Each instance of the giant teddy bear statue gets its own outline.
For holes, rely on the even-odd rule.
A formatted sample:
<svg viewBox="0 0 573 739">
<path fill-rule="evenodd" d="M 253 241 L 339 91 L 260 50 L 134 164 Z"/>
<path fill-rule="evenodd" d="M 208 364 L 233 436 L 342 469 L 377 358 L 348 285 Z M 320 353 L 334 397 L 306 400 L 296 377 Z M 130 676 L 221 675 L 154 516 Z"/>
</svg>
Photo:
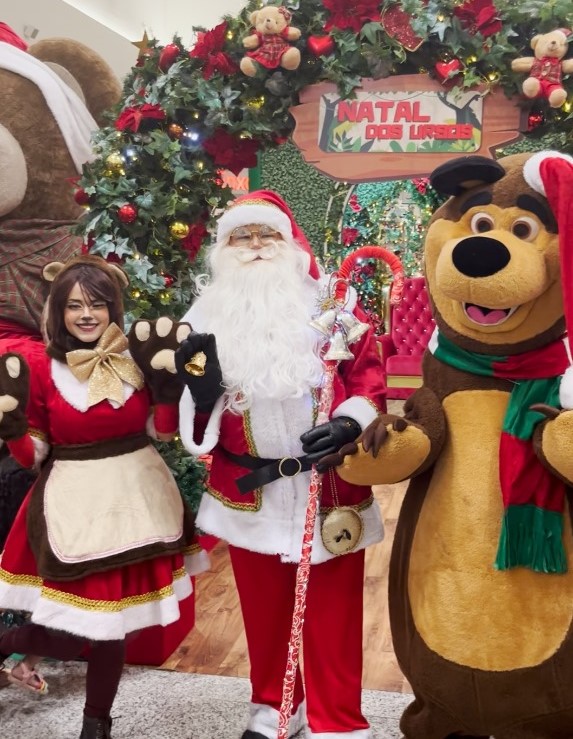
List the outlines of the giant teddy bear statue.
<svg viewBox="0 0 573 739">
<path fill-rule="evenodd" d="M 495 161 L 481 156 L 461 157 L 439 167 L 430 178 L 435 189 L 451 197 L 434 213 L 424 244 L 425 275 L 437 327 L 423 361 L 423 386 L 405 402 L 404 417 L 382 414 L 355 443 L 341 450 L 337 470 L 342 478 L 356 484 L 388 484 L 410 479 L 397 526 L 390 567 L 389 586 L 391 628 L 398 662 L 414 691 L 414 699 L 402 715 L 401 726 L 405 739 L 487 739 L 571 739 L 573 732 L 573 546 L 571 515 L 573 508 L 573 404 L 571 356 L 564 335 L 565 326 L 573 328 L 573 215 L 569 197 L 573 191 L 573 159 L 553 152 L 512 155 Z"/>
<path fill-rule="evenodd" d="M 43 266 L 52 261 L 65 261 L 81 249 L 82 239 L 71 232 L 83 210 L 74 200 L 71 180 L 81 173 L 83 163 L 93 157 L 90 140 L 93 133 L 103 121 L 102 114 L 119 100 L 121 89 L 120 82 L 102 57 L 84 45 L 71 39 L 45 39 L 29 47 L 5 24 L 0 24 L 0 353 L 14 351 L 24 355 L 32 366 L 35 353 L 43 352 L 40 324 L 48 287 L 41 277 Z M 5 454 L 0 461 L 0 551 L 15 514 L 31 481 L 31 475 Z"/>
</svg>

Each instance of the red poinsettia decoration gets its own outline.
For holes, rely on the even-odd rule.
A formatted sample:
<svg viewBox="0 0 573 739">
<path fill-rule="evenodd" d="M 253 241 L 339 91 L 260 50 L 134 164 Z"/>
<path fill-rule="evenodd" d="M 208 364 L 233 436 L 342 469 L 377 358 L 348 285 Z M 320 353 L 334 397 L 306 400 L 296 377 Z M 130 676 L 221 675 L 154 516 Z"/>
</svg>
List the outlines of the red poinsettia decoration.
<svg viewBox="0 0 573 739">
<path fill-rule="evenodd" d="M 355 212 L 359 212 L 363 209 L 359 202 L 356 194 L 353 194 L 349 199 L 348 203 L 350 208 Z"/>
<path fill-rule="evenodd" d="M 196 257 L 202 244 L 204 238 L 208 232 L 204 222 L 200 221 L 190 225 L 189 232 L 185 238 L 179 241 L 180 246 L 187 252 L 190 261 L 193 261 Z"/>
<path fill-rule="evenodd" d="M 454 14 L 459 20 L 464 29 L 473 35 L 480 33 L 483 37 L 487 37 L 499 32 L 502 30 L 502 24 L 497 9 L 491 0 L 467 0 L 462 5 L 454 7 Z"/>
<path fill-rule="evenodd" d="M 324 27 L 327 32 L 335 28 L 342 30 L 347 29 L 351 29 L 357 34 L 364 24 L 369 21 L 380 21 L 380 14 L 378 7 L 380 4 L 380 0 L 323 0 L 323 5 L 331 14 Z"/>
<path fill-rule="evenodd" d="M 341 233 L 342 241 L 344 246 L 347 247 L 353 244 L 356 240 L 360 234 L 359 230 L 355 228 L 344 227 Z"/>
<path fill-rule="evenodd" d="M 238 175 L 243 168 L 250 168 L 256 166 L 257 162 L 257 153 L 260 147 L 259 143 L 256 139 L 243 138 L 231 134 L 221 128 L 216 130 L 212 136 L 204 142 L 203 148 L 213 159 L 216 166 L 221 168 L 225 168 Z"/>
<path fill-rule="evenodd" d="M 161 121 L 166 119 L 166 114 L 159 104 L 144 104 L 140 106 L 126 108 L 119 116 L 115 123 L 115 128 L 121 131 L 126 130 L 130 130 L 134 132 L 138 131 L 143 120 L 156 120 Z"/>
<path fill-rule="evenodd" d="M 412 180 L 414 185 L 420 194 L 425 195 L 429 184 L 429 178 L 425 177 L 417 178 Z"/>
<path fill-rule="evenodd" d="M 193 58 L 197 58 L 205 62 L 202 72 L 204 79 L 208 80 L 217 72 L 226 75 L 235 73 L 238 69 L 237 65 L 233 61 L 223 50 L 226 39 L 227 27 L 227 22 L 224 21 L 211 30 L 206 32 L 199 32 L 197 36 L 197 41 L 193 49 L 189 52 L 189 56 Z"/>
</svg>

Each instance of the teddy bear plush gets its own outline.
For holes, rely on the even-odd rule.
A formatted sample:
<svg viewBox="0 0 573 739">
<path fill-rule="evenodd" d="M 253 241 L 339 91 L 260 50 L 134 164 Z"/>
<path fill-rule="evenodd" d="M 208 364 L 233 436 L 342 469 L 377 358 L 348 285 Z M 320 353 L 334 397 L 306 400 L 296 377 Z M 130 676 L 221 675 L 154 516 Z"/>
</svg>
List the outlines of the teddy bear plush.
<svg viewBox="0 0 573 739">
<path fill-rule="evenodd" d="M 7 25 L 0 24 L 0 353 L 17 352 L 25 357 L 33 368 L 35 355 L 44 351 L 40 328 L 42 311 L 49 287 L 41 277 L 43 266 L 55 260 L 65 261 L 81 249 L 82 239 L 70 231 L 84 209 L 74 201 L 72 179 L 80 175 L 82 163 L 92 157 L 90 138 L 102 120 L 103 111 L 119 101 L 121 86 L 114 73 L 101 56 L 82 44 L 70 39 L 48 39 L 37 42 L 29 48 Z M 31 476 L 0 450 L 0 549 L 23 496 L 29 487 Z"/>
<path fill-rule="evenodd" d="M 274 69 L 280 67 L 290 71 L 296 70 L 300 64 L 301 58 L 300 51 L 295 47 L 291 46 L 290 42 L 298 40 L 302 34 L 299 29 L 289 25 L 292 16 L 290 11 L 284 7 L 266 6 L 251 14 L 250 20 L 255 32 L 244 38 L 243 43 L 244 47 L 249 50 L 240 63 L 240 69 L 246 75 L 252 77 L 257 73 L 259 65 L 267 69 Z"/>
<path fill-rule="evenodd" d="M 390 620 L 396 657 L 415 694 L 400 721 L 404 739 L 553 739 L 573 737 L 573 593 L 573 406 L 571 357 L 564 341 L 565 317 L 573 324 L 570 193 L 573 186 L 573 158 L 547 152 L 507 156 L 497 161 L 479 156 L 459 157 L 441 166 L 430 176 L 434 189 L 450 198 L 433 214 L 424 245 L 425 274 L 436 327 L 423 360 L 423 385 L 405 402 L 404 417 L 383 413 L 338 455 L 337 474 L 354 484 L 389 484 L 410 479 L 397 524 L 389 572 Z"/>
<path fill-rule="evenodd" d="M 561 107 L 567 98 L 567 93 L 562 84 L 562 75 L 573 73 L 573 59 L 564 59 L 568 49 L 568 39 L 572 32 L 567 29 L 557 29 L 548 33 L 535 35 L 529 43 L 534 52 L 534 57 L 522 57 L 512 61 L 512 70 L 516 72 L 523 72 L 529 75 L 522 84 L 522 90 L 525 96 L 529 98 L 543 97 L 547 99 L 550 106 L 556 108 Z"/>
</svg>

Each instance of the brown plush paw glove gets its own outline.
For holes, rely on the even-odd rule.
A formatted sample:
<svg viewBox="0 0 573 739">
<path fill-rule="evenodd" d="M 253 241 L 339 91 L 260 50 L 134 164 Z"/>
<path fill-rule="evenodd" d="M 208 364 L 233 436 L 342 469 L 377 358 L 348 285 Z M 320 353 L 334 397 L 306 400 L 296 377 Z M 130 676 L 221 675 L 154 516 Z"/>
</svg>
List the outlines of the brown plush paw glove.
<svg viewBox="0 0 573 739">
<path fill-rule="evenodd" d="M 169 317 L 162 317 L 154 321 L 144 320 L 137 320 L 132 326 L 128 335 L 129 349 L 132 357 L 143 373 L 146 383 L 150 389 L 154 402 L 158 404 L 178 404 L 184 387 L 177 375 L 174 356 L 176 351 L 192 330 L 190 324 L 174 322 Z"/>
<path fill-rule="evenodd" d="M 28 427 L 28 423 L 26 415 L 26 410 L 29 394 L 29 368 L 23 357 L 14 353 L 6 353 L 0 357 L 0 440 L 9 441 L 20 438 L 26 434 Z"/>
</svg>

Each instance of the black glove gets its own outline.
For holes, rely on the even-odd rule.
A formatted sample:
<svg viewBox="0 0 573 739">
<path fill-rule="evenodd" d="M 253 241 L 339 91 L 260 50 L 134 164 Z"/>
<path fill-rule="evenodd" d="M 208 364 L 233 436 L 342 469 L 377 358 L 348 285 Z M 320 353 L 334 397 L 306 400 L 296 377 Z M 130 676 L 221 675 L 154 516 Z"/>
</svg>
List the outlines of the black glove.
<svg viewBox="0 0 573 739">
<path fill-rule="evenodd" d="M 184 341 L 175 353 L 175 364 L 178 377 L 189 389 L 198 412 L 210 412 L 218 399 L 223 394 L 222 373 L 217 354 L 215 336 L 211 334 L 204 334 L 192 332 Z M 202 351 L 206 356 L 204 373 L 198 376 L 190 373 L 185 367 L 192 357 Z"/>
<path fill-rule="evenodd" d="M 355 440 L 360 434 L 362 430 L 360 425 L 354 419 L 343 416 L 339 416 L 332 419 L 328 422 L 315 427 L 302 434 L 300 438 L 303 444 L 303 451 L 311 463 L 316 463 L 327 455 L 333 454 L 346 444 Z M 323 472 L 319 465 L 317 465 L 318 472 Z"/>
</svg>

